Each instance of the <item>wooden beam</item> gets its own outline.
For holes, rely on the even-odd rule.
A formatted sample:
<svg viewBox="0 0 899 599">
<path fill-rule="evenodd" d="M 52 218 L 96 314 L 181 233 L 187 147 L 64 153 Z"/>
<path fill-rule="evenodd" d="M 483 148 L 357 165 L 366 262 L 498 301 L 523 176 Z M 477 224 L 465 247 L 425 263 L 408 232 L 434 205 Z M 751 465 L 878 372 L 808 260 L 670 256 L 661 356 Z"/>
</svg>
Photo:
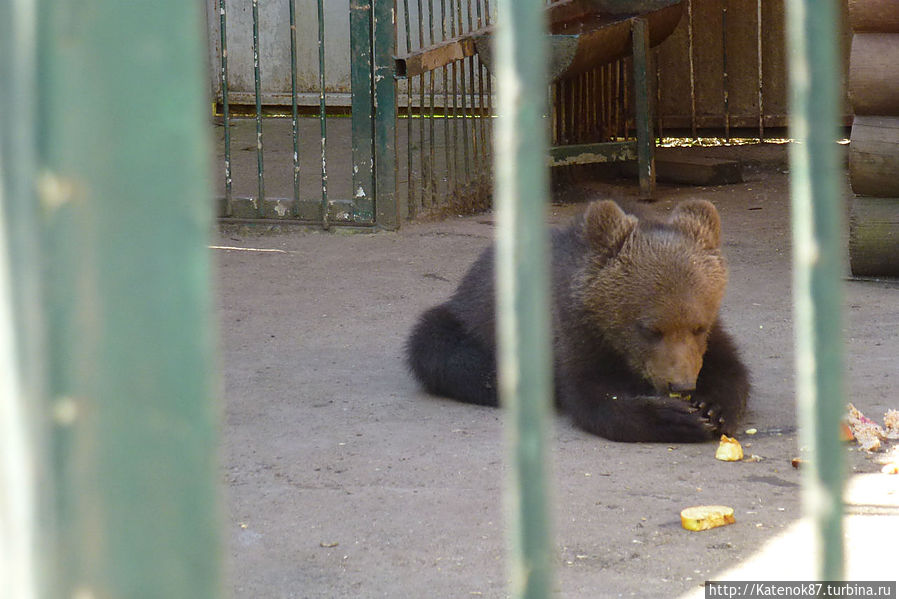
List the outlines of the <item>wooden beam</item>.
<svg viewBox="0 0 899 599">
<path fill-rule="evenodd" d="M 476 38 L 487 35 L 489 31 L 488 28 L 483 28 L 433 45 L 396 58 L 396 73 L 398 77 L 413 77 L 418 76 L 459 60 L 475 55 L 477 51 L 475 44 Z"/>
</svg>

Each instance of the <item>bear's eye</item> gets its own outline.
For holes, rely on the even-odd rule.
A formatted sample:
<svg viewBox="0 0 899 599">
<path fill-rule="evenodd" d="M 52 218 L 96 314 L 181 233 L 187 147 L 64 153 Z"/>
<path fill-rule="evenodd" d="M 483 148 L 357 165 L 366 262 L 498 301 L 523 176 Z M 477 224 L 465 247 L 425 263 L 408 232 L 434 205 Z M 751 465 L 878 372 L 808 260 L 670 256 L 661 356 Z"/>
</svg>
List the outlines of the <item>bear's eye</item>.
<svg viewBox="0 0 899 599">
<path fill-rule="evenodd" d="M 708 330 L 707 327 L 700 325 L 701 326 L 696 326 L 692 331 L 695 336 L 701 336 L 707 333 Z"/>
<path fill-rule="evenodd" d="M 661 340 L 663 337 L 663 332 L 658 328 L 654 326 L 641 323 L 637 323 L 637 329 L 639 334 L 647 340 L 655 342 Z"/>
</svg>

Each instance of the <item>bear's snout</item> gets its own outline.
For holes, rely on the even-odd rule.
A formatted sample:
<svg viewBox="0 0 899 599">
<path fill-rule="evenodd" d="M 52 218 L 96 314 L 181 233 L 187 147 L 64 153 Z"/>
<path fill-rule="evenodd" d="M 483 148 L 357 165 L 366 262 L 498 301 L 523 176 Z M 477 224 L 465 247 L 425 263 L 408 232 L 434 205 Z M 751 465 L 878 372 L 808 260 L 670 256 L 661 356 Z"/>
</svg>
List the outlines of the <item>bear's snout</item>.
<svg viewBox="0 0 899 599">
<path fill-rule="evenodd" d="M 695 391 L 697 379 L 702 366 L 702 356 L 704 348 L 697 341 L 690 338 L 678 339 L 665 338 L 654 350 L 646 366 L 648 377 L 658 393 L 667 395 L 673 393 L 684 395 L 691 394 Z"/>
<path fill-rule="evenodd" d="M 695 390 L 695 380 L 693 383 L 675 382 L 669 382 L 667 392 L 682 395 L 688 395 L 692 394 Z"/>
</svg>

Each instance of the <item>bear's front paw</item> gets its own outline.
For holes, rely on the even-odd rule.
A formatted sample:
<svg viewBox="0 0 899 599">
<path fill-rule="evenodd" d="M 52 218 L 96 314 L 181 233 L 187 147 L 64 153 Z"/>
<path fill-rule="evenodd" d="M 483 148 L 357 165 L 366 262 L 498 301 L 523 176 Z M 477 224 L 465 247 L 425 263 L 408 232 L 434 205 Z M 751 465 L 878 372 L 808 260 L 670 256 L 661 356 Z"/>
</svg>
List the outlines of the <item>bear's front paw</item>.
<svg viewBox="0 0 899 599">
<path fill-rule="evenodd" d="M 693 409 L 707 422 L 713 427 L 715 433 L 732 434 L 733 430 L 737 426 L 736 418 L 732 415 L 722 406 L 703 398 L 690 397 L 685 398 Z"/>
<path fill-rule="evenodd" d="M 682 397 L 667 397 L 660 396 L 642 398 L 652 409 L 652 418 L 659 441 L 703 441 L 715 438 L 719 433 L 720 428 L 715 412 L 711 416 L 706 406 L 700 407 L 700 402 L 695 403 L 690 399 Z"/>
</svg>

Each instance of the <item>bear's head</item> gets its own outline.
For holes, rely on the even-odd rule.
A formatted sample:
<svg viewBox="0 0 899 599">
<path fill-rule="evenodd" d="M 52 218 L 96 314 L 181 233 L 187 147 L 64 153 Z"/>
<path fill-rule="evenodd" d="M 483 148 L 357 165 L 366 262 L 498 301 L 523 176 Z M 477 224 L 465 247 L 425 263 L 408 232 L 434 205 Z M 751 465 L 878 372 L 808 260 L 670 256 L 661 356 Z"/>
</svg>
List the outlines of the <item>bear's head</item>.
<svg viewBox="0 0 899 599">
<path fill-rule="evenodd" d="M 680 203 L 665 220 L 640 219 L 624 213 L 613 201 L 598 201 L 589 205 L 584 218 L 583 233 L 591 251 L 588 264 L 577 284 L 578 297 L 591 322 L 606 344 L 622 356 L 633 371 L 641 376 L 661 394 L 688 393 L 694 389 L 703 361 L 709 334 L 716 320 L 727 282 L 727 267 L 720 250 L 720 219 L 714 206 L 706 201 L 693 200 Z"/>
</svg>

